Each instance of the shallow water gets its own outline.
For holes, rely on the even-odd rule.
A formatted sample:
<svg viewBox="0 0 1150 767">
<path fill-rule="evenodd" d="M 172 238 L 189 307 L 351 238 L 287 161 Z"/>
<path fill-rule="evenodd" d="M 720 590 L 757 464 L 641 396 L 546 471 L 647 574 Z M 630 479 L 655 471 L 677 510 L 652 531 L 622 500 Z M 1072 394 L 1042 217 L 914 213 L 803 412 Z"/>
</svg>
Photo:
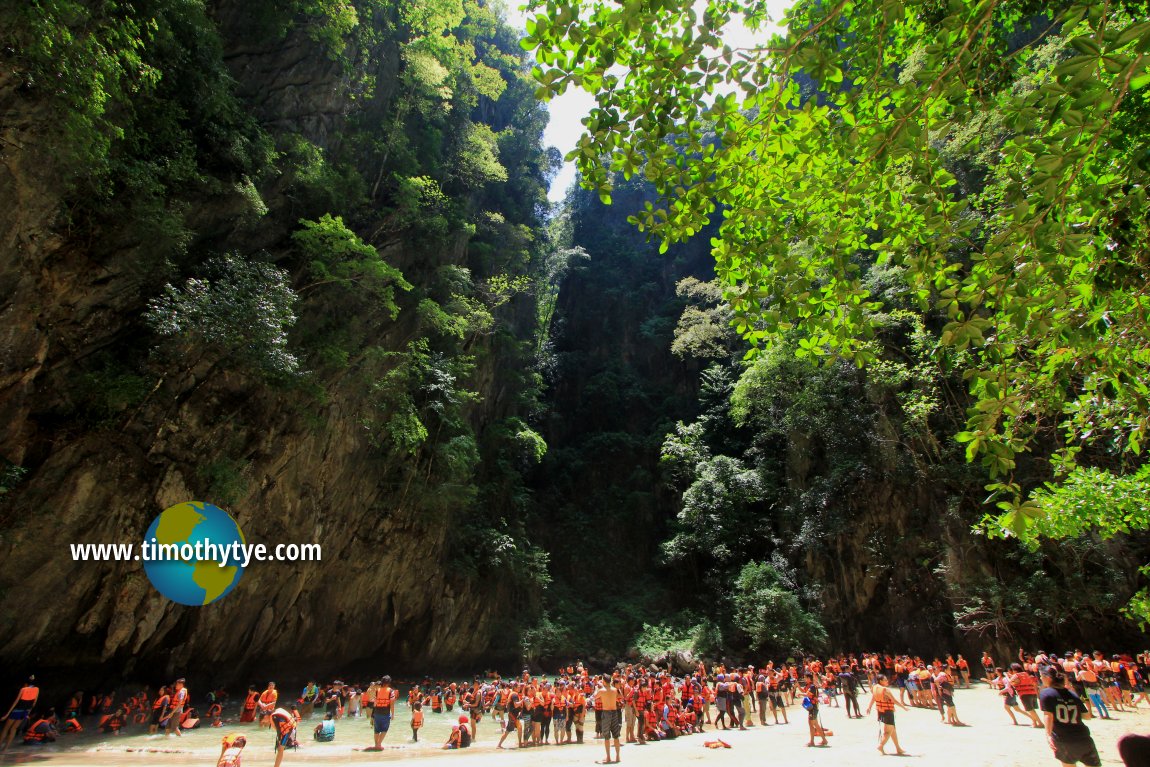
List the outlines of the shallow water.
<svg viewBox="0 0 1150 767">
<path fill-rule="evenodd" d="M 232 733 L 244 734 L 248 741 L 244 754 L 244 763 L 265 761 L 262 756 L 273 753 L 275 739 L 270 729 L 258 727 L 256 723 L 238 723 L 238 710 L 228 710 L 222 727 L 204 726 L 185 732 L 180 736 L 147 735 L 147 725 L 129 725 L 118 735 L 106 735 L 95 730 L 96 716 L 82 719 L 86 731 L 75 734 L 61 734 L 55 744 L 23 745 L 17 740 L 0 760 L 3 764 L 28 764 L 49 763 L 56 767 L 68 765 L 167 764 L 216 764 L 223 736 Z M 300 722 L 298 730 L 299 749 L 286 753 L 285 763 L 304 761 L 313 762 L 372 761 L 444 754 L 441 748 L 460 716 L 460 711 L 436 713 L 424 708 L 424 724 L 419 733 L 419 742 L 412 742 L 411 712 L 403 701 L 397 703 L 391 727 L 383 745 L 384 752 L 362 752 L 363 748 L 374 745 L 371 720 L 362 716 L 337 720 L 335 741 L 325 743 L 315 742 L 311 733 L 324 716 L 317 714 Z M 498 726 L 489 714 L 479 721 L 476 747 L 493 747 L 498 740 Z M 510 735 L 508 741 L 513 744 L 515 736 Z"/>
</svg>

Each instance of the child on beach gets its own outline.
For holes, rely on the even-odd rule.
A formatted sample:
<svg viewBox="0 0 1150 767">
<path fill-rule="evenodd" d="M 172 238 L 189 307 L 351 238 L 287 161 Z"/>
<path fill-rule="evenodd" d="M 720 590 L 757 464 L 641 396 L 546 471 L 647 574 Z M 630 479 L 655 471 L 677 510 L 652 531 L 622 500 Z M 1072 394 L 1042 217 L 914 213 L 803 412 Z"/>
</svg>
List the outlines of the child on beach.
<svg viewBox="0 0 1150 767">
<path fill-rule="evenodd" d="M 412 708 L 411 728 L 412 730 L 412 742 L 418 742 L 418 731 L 422 728 L 424 721 L 424 715 L 422 709 L 422 704 L 419 702 L 414 702 Z"/>
<path fill-rule="evenodd" d="M 221 752 L 217 762 L 217 767 L 241 767 L 241 758 L 242 752 L 246 744 L 246 739 L 243 735 L 229 734 L 222 739 Z"/>
<path fill-rule="evenodd" d="M 815 746 L 815 738 L 820 736 L 821 740 L 818 746 L 828 746 L 828 741 L 819 721 L 819 706 L 817 689 L 812 686 L 807 688 L 805 695 L 802 701 L 802 706 L 808 713 L 809 738 L 807 746 L 811 747 Z"/>
</svg>

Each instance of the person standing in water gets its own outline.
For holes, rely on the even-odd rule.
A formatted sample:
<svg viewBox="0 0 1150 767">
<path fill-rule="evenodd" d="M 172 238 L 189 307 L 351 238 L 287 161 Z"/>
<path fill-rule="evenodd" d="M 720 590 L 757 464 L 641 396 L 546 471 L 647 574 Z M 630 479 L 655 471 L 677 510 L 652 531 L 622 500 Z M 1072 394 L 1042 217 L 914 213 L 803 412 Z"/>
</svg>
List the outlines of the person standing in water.
<svg viewBox="0 0 1150 767">
<path fill-rule="evenodd" d="M 274 682 L 269 682 L 267 687 L 263 693 L 259 696 L 257 704 L 259 716 L 259 725 L 261 729 L 265 727 L 272 728 L 272 714 L 277 707 L 278 697 L 278 693 Z"/>
<path fill-rule="evenodd" d="M 269 717 L 276 739 L 275 748 L 276 756 L 273 767 L 280 767 L 283 759 L 285 748 L 290 747 L 295 747 L 296 741 L 296 719 L 293 713 L 283 708 L 276 708 Z"/>
<path fill-rule="evenodd" d="M 601 729 L 606 755 L 603 764 L 619 763 L 620 759 L 621 718 L 619 708 L 619 694 L 609 674 L 603 674 L 603 685 L 594 693 L 594 700 L 601 708 Z M 615 759 L 611 760 L 611 743 L 613 739 Z"/>
<path fill-rule="evenodd" d="M 189 701 L 190 692 L 185 686 L 185 680 L 182 678 L 175 681 L 170 701 L 166 730 L 166 734 L 169 738 L 174 731 L 178 738 L 181 736 L 180 722 L 184 709 Z"/>
<path fill-rule="evenodd" d="M 375 694 L 373 714 L 374 746 L 365 750 L 381 751 L 383 742 L 389 730 L 398 693 L 391 686 L 391 677 L 384 675 L 380 681 Z"/>
</svg>

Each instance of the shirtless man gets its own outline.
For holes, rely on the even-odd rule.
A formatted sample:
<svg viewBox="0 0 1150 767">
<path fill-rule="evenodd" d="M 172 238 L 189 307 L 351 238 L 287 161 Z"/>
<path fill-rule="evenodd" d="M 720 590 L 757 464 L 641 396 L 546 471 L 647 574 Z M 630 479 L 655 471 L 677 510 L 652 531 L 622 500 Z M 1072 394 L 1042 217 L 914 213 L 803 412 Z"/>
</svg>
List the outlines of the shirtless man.
<svg viewBox="0 0 1150 767">
<path fill-rule="evenodd" d="M 614 686 L 612 678 L 609 674 L 603 674 L 603 685 L 596 690 L 593 698 L 601 705 L 602 717 L 602 732 L 606 755 L 603 764 L 619 763 L 620 757 L 621 718 L 619 707 L 619 692 Z M 613 739 L 616 759 L 611 760 L 611 743 Z"/>
</svg>

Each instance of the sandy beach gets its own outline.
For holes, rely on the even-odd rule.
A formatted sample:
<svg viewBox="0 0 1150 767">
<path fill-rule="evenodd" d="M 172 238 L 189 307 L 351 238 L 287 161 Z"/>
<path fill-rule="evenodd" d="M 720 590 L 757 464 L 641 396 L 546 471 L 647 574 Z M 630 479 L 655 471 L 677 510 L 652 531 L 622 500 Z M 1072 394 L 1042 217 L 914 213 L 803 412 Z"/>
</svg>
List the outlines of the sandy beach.
<svg viewBox="0 0 1150 767">
<path fill-rule="evenodd" d="M 897 710 L 896 721 L 906 757 L 882 756 L 876 750 L 877 725 L 873 715 L 848 721 L 843 708 L 823 707 L 823 724 L 834 733 L 827 748 L 808 748 L 805 713 L 797 704 L 789 708 L 790 724 L 716 733 L 712 731 L 643 746 L 623 745 L 622 762 L 644 767 L 661 767 L 669 762 L 710 764 L 719 767 L 766 762 L 790 767 L 823 766 L 877 767 L 905 761 L 939 767 L 1024 767 L 1057 765 L 1040 729 L 1012 725 L 997 695 L 983 687 L 956 692 L 959 717 L 968 727 L 942 725 L 936 712 L 921 709 Z M 318 744 L 310 736 L 318 717 L 300 724 L 300 749 L 286 753 L 284 764 L 344 764 L 367 765 L 422 758 L 465 760 L 470 767 L 588 765 L 604 758 L 603 747 L 589 728 L 584 744 L 515 749 L 514 735 L 507 740 L 510 750 L 496 751 L 497 727 L 489 717 L 480 722 L 476 745 L 462 753 L 439 750 L 458 714 L 429 714 L 418 744 L 410 743 L 410 713 L 402 703 L 381 754 L 360 750 L 371 743 L 370 724 L 363 718 L 339 721 L 335 742 Z M 250 740 L 244 754 L 244 765 L 270 765 L 274 760 L 271 734 L 252 725 L 230 723 L 221 728 L 196 729 L 179 738 L 151 737 L 131 731 L 115 737 L 83 733 L 46 746 L 14 745 L 8 754 L 0 756 L 0 764 L 40 764 L 55 767 L 198 765 L 214 767 L 222 734 L 242 731 Z M 1111 721 L 1088 721 L 1104 765 L 1121 765 L 1115 741 L 1126 732 L 1150 732 L 1150 710 L 1144 704 L 1138 712 L 1121 714 Z M 731 749 L 706 749 L 702 743 L 717 736 L 731 744 Z M 862 696 L 864 710 L 869 696 Z"/>
</svg>

